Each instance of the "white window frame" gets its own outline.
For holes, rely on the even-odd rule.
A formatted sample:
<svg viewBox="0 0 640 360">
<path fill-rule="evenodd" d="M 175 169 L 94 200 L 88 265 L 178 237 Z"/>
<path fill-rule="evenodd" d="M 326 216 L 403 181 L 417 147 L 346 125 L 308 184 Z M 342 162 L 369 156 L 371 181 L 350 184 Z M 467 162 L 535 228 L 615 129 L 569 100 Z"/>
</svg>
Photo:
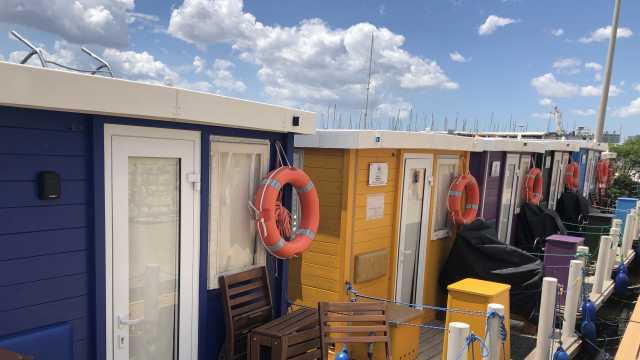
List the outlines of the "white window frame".
<svg viewBox="0 0 640 360">
<path fill-rule="evenodd" d="M 112 145 L 113 137 L 118 136 L 129 136 L 133 137 L 178 140 L 183 140 L 192 142 L 194 150 L 194 164 L 193 168 L 199 179 L 201 150 L 200 143 L 201 136 L 199 131 L 181 130 L 125 125 L 105 124 L 103 133 L 104 137 L 105 225 L 105 287 L 106 293 L 105 309 L 106 320 L 105 325 L 106 359 L 110 360 L 114 359 L 114 324 L 115 320 L 114 311 L 114 289 L 113 269 L 114 265 L 125 266 L 124 264 L 114 264 L 114 244 L 113 213 L 114 208 L 112 186 L 114 180 L 112 170 L 113 162 L 112 153 L 113 149 Z M 198 344 L 199 295 L 200 213 L 200 197 L 196 190 L 193 206 L 193 228 L 191 250 L 190 268 L 191 274 L 184 274 L 192 279 L 191 290 L 185 298 L 180 299 L 181 304 L 191 304 L 191 325 L 189 330 L 191 335 L 188 341 L 191 354 L 197 354 Z M 186 255 L 186 251 L 181 253 L 181 261 L 185 260 Z M 189 179 L 182 179 L 183 182 Z"/>
<path fill-rule="evenodd" d="M 218 270 L 219 262 L 219 250 L 220 229 L 214 221 L 214 219 L 219 218 L 218 214 L 219 208 L 211 205 L 219 203 L 220 194 L 217 187 L 217 179 L 216 175 L 220 170 L 220 154 L 228 151 L 219 151 L 227 148 L 229 152 L 244 153 L 253 153 L 260 154 L 266 161 L 261 165 L 262 177 L 268 172 L 270 164 L 270 142 L 264 139 L 242 138 L 218 136 L 210 136 L 210 163 L 209 176 L 210 182 L 208 212 L 209 234 L 208 244 L 207 285 L 208 290 L 219 288 L 218 277 L 226 273 Z M 256 245 L 255 264 L 248 266 L 250 268 L 266 264 L 266 251 L 256 234 Z M 248 151 L 241 151 L 240 147 L 241 147 Z M 249 208 L 247 203 L 247 213 L 249 214 Z M 235 147 L 232 151 L 231 147 Z M 237 269 L 233 272 L 241 270 Z"/>
<path fill-rule="evenodd" d="M 446 216 L 449 216 L 447 208 L 439 209 L 437 207 L 440 203 L 440 196 L 448 197 L 448 191 L 444 194 L 438 193 L 439 186 L 438 182 L 440 175 L 439 171 L 441 165 L 455 165 L 455 172 L 454 176 L 458 176 L 460 174 L 459 163 L 460 160 L 458 156 L 446 155 L 436 156 L 435 171 L 431 172 L 435 174 L 434 178 L 435 200 L 432 208 L 433 208 L 431 236 L 431 240 L 437 240 L 447 238 L 450 234 L 449 229 L 437 230 L 435 222 L 437 217 L 438 211 L 443 211 L 447 212 Z"/>
<path fill-rule="evenodd" d="M 297 191 L 292 191 L 292 195 L 291 212 L 293 219 L 293 229 L 296 230 L 298 222 L 301 217 L 299 202 Z M 295 149 L 293 152 L 293 166 L 297 168 L 302 170 L 304 167 L 304 149 Z"/>
<path fill-rule="evenodd" d="M 415 292 L 416 296 L 414 302 L 419 304 L 423 302 L 426 265 L 427 257 L 427 240 L 425 237 L 428 232 L 431 198 L 433 179 L 433 154 L 404 154 L 402 163 L 403 169 L 403 182 L 400 195 L 401 203 L 401 209 L 404 209 L 405 194 L 407 185 L 406 182 L 407 176 L 406 172 L 407 168 L 407 160 L 426 160 L 429 164 L 425 169 L 425 182 L 423 192 L 421 220 L 419 246 L 419 253 L 416 260 L 418 269 Z M 396 282 L 395 297 L 396 301 L 400 301 L 400 297 L 402 282 L 402 276 L 400 272 L 400 252 L 402 248 L 404 236 L 406 231 L 404 225 L 406 213 L 401 210 L 396 246 L 397 251 L 396 258 Z"/>
</svg>

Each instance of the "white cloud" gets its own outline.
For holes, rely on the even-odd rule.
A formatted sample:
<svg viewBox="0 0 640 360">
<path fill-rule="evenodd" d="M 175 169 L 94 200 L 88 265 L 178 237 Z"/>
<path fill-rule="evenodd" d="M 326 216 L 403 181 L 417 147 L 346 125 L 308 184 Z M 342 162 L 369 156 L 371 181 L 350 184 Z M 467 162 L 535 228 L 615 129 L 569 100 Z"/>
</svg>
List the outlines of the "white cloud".
<svg viewBox="0 0 640 360">
<path fill-rule="evenodd" d="M 530 115 L 532 118 L 539 119 L 549 119 L 550 117 L 550 113 L 539 112 L 535 112 Z"/>
<path fill-rule="evenodd" d="M 550 98 L 544 98 L 539 100 L 539 104 L 542 106 L 550 106 L 554 103 L 553 102 Z"/>
<path fill-rule="evenodd" d="M 633 88 L 634 90 L 638 92 L 640 92 L 640 83 L 636 84 L 633 86 Z"/>
<path fill-rule="evenodd" d="M 636 99 L 632 101 L 629 105 L 616 109 L 613 113 L 614 116 L 622 117 L 639 116 L 640 116 L 640 98 L 636 98 Z"/>
<path fill-rule="evenodd" d="M 551 98 L 558 97 L 572 97 L 578 94 L 579 89 L 577 85 L 570 83 L 565 83 L 557 80 L 553 74 L 548 73 L 543 75 L 536 77 L 531 80 L 531 84 L 540 95 Z"/>
<path fill-rule="evenodd" d="M 200 57 L 199 56 L 195 56 L 195 57 L 192 64 L 194 68 L 195 73 L 201 73 L 203 70 L 206 64 L 206 61 Z"/>
<path fill-rule="evenodd" d="M 582 63 L 580 59 L 576 58 L 560 58 L 555 61 L 552 65 L 553 68 L 560 73 L 575 74 L 580 72 L 580 67 Z"/>
<path fill-rule="evenodd" d="M 572 114 L 578 116 L 594 116 L 596 113 L 597 112 L 593 109 L 589 108 L 587 109 L 573 109 L 569 112 Z"/>
<path fill-rule="evenodd" d="M 252 14 L 243 11 L 243 0 L 185 0 L 182 5 L 173 10 L 168 30 L 169 34 L 201 47 L 205 47 L 210 44 L 225 43 L 231 46 L 240 59 L 258 66 L 258 78 L 264 85 L 265 93 L 279 102 L 304 106 L 331 103 L 352 110 L 361 108 L 367 81 L 371 36 L 374 36 L 373 62 L 374 66 L 372 100 L 374 104 L 392 103 L 397 105 L 402 101 L 392 95 L 393 91 L 401 89 L 421 89 L 428 88 L 455 89 L 459 87 L 435 61 L 409 53 L 403 48 L 406 38 L 387 29 L 367 23 L 359 23 L 346 28 L 332 28 L 321 19 L 307 19 L 293 26 L 271 26 L 260 23 Z"/>
<path fill-rule="evenodd" d="M 601 64 L 594 62 L 588 62 L 584 65 L 586 69 L 591 70 L 594 72 L 594 78 L 596 81 L 600 81 L 602 77 L 602 72 L 601 74 L 602 68 L 603 68 Z"/>
<path fill-rule="evenodd" d="M 172 85 L 176 85 L 180 79 L 178 73 L 171 69 L 166 65 L 160 61 L 156 60 L 153 55 L 146 52 L 122 51 L 112 48 L 108 48 L 103 51 L 103 56 L 107 62 L 109 62 L 117 76 L 123 76 L 129 79 L 138 80 L 153 83 Z"/>
<path fill-rule="evenodd" d="M 502 27 L 518 22 L 518 20 L 509 18 L 504 18 L 494 15 L 489 15 L 485 21 L 478 29 L 478 35 L 489 35 L 494 33 L 498 28 Z"/>
<path fill-rule="evenodd" d="M 452 61 L 456 62 L 463 63 L 471 61 L 471 58 L 465 58 L 462 54 L 457 51 L 455 51 L 450 53 L 449 52 L 449 56 Z"/>
<path fill-rule="evenodd" d="M 382 4 L 378 7 L 378 11 L 380 15 L 385 15 L 386 13 L 386 6 L 383 4 Z"/>
<path fill-rule="evenodd" d="M 236 80 L 232 72 L 236 65 L 229 61 L 221 59 L 216 59 L 213 64 L 211 69 L 207 71 L 207 74 L 216 88 L 220 90 L 235 92 L 242 92 L 246 90 L 246 86 L 241 80 Z"/>
<path fill-rule="evenodd" d="M 592 96 L 601 96 L 602 92 L 602 85 L 598 86 L 588 85 L 589 86 L 584 86 L 580 88 L 580 95 L 583 96 L 587 97 Z M 609 96 L 617 96 L 622 93 L 621 89 L 615 85 L 610 85 L 609 92 Z"/>
<path fill-rule="evenodd" d="M 563 35 L 564 33 L 564 29 L 560 28 L 556 28 L 558 29 L 551 29 L 550 31 L 551 35 L 556 36 L 554 37 L 559 37 Z"/>
<path fill-rule="evenodd" d="M 605 26 L 607 27 L 602 27 L 595 30 L 591 32 L 588 36 L 580 38 L 578 41 L 584 43 L 600 42 L 602 41 L 609 40 L 611 36 L 611 26 Z M 629 28 L 623 27 L 619 27 L 617 31 L 617 38 L 627 38 L 632 36 L 633 32 Z"/>
<path fill-rule="evenodd" d="M 201 46 L 208 44 L 222 42 L 244 47 L 254 42 L 255 38 L 259 36 L 259 32 L 264 32 L 264 26 L 256 20 L 252 14 L 243 12 L 243 2 L 239 0 L 184 0 L 183 4 L 172 10 L 168 31 L 172 35 L 185 41 Z"/>
<path fill-rule="evenodd" d="M 77 1 L 23 0 L 5 0 L 0 3 L 0 21 L 12 24 L 23 25 L 62 36 L 67 41 L 80 44 L 94 44 L 106 46 L 123 47 L 128 44 L 128 24 L 130 20 L 130 13 L 134 7 L 134 0 L 91 0 Z"/>
</svg>

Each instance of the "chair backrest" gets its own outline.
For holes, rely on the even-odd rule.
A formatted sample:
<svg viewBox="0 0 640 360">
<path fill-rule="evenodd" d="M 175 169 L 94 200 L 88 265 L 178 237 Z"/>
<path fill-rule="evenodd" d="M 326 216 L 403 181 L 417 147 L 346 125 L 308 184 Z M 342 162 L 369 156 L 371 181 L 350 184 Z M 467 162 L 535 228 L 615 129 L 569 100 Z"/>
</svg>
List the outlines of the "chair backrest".
<svg viewBox="0 0 640 360">
<path fill-rule="evenodd" d="M 381 302 L 342 303 L 320 302 L 318 307 L 319 315 L 322 350 L 322 355 L 323 359 L 328 359 L 328 346 L 334 344 L 365 343 L 384 343 L 386 359 L 391 360 L 391 354 L 390 333 L 386 310 L 386 304 Z"/>
<path fill-rule="evenodd" d="M 240 359 L 245 359 L 247 355 L 247 341 L 248 334 L 251 330 L 272 320 L 274 315 L 272 306 L 271 293 L 266 267 L 262 266 L 245 271 L 233 274 L 219 276 L 219 283 L 222 295 L 226 326 L 226 335 L 224 352 L 227 360 Z"/>
</svg>

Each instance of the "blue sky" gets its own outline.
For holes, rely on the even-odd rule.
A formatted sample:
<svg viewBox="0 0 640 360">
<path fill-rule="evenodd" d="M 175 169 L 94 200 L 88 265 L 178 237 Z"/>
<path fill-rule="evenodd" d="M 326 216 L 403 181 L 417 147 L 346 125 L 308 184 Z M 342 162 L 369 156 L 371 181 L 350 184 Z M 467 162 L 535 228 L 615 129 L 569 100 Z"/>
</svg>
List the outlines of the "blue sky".
<svg viewBox="0 0 640 360">
<path fill-rule="evenodd" d="M 79 51 L 79 45 L 86 45 L 111 63 L 118 77 L 174 85 L 273 103 L 296 106 L 317 111 L 319 121 L 336 116 L 344 125 L 361 117 L 364 100 L 371 35 L 374 39 L 374 68 L 369 113 L 374 124 L 382 124 L 398 114 L 407 125 L 410 114 L 419 119 L 413 125 L 430 124 L 433 113 L 437 129 L 442 128 L 445 115 L 451 127 L 456 117 L 471 124 L 478 120 L 481 129 L 488 128 L 492 112 L 495 122 L 505 126 L 510 118 L 532 130 L 545 130 L 553 104 L 561 108 L 567 129 L 576 124 L 593 128 L 600 98 L 602 70 L 606 56 L 613 1 L 492 0 L 488 1 L 459 0 L 419 1 L 200 0 L 170 1 L 132 0 L 1 0 L 0 5 L 0 31 L 17 30 L 45 49 L 51 59 L 84 68 L 92 65 Z M 624 135 L 640 134 L 640 74 L 637 69 L 640 46 L 640 3 L 623 0 L 611 94 L 606 129 L 618 131 L 622 127 Z M 7 36 L 0 38 L 0 54 L 6 60 L 16 60 L 23 54 L 24 46 Z"/>
</svg>

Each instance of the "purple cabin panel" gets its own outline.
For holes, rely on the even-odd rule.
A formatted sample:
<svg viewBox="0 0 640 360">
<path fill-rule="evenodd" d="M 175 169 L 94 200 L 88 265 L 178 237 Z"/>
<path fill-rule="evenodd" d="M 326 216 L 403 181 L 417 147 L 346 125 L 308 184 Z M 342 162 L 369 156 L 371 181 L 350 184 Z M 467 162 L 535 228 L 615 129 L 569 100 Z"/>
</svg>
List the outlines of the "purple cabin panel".
<svg viewBox="0 0 640 360">
<path fill-rule="evenodd" d="M 544 262 L 544 276 L 556 278 L 559 284 L 563 289 L 559 297 L 559 304 L 562 305 L 565 303 L 565 296 L 567 288 L 570 261 L 575 259 L 577 247 L 583 245 L 585 239 L 580 237 L 561 235 L 552 235 L 546 238 Z"/>
</svg>

